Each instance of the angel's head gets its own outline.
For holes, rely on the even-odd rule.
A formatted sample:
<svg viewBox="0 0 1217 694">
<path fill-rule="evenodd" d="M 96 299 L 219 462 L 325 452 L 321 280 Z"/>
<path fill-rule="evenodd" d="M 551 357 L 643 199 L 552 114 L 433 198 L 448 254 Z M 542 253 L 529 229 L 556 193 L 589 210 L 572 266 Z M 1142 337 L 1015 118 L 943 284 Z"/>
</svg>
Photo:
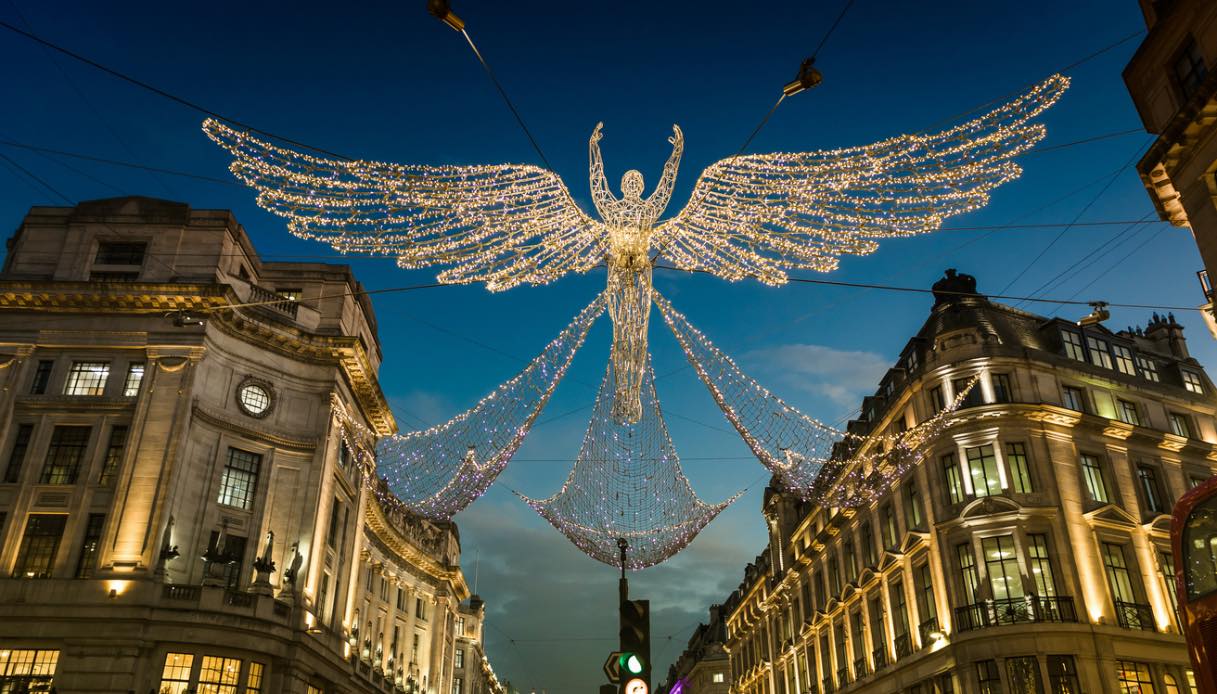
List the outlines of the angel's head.
<svg viewBox="0 0 1217 694">
<path fill-rule="evenodd" d="M 629 170 L 624 174 L 622 179 L 621 188 L 624 198 L 636 200 L 640 198 L 644 188 L 644 180 L 642 174 L 636 170 Z"/>
</svg>

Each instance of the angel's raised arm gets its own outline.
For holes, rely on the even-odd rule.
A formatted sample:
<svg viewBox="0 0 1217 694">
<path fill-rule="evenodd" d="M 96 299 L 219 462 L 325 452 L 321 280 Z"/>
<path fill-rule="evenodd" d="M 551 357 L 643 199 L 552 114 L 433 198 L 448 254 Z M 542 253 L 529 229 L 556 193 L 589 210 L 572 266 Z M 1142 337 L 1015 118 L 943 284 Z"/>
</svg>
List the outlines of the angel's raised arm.
<svg viewBox="0 0 1217 694">
<path fill-rule="evenodd" d="M 611 191 L 604 173 L 604 166 L 598 142 L 602 137 L 603 122 L 597 124 L 589 141 L 589 167 L 590 185 L 593 202 L 598 211 L 603 219 L 607 220 L 613 209 L 616 200 Z"/>
<path fill-rule="evenodd" d="M 661 178 L 657 185 L 656 189 L 648 199 L 648 204 L 655 210 L 656 216 L 665 209 L 673 193 L 675 182 L 677 176 L 679 164 L 683 151 L 683 134 L 678 125 L 673 125 L 674 134 L 668 140 L 673 146 L 672 153 L 665 164 Z"/>
</svg>

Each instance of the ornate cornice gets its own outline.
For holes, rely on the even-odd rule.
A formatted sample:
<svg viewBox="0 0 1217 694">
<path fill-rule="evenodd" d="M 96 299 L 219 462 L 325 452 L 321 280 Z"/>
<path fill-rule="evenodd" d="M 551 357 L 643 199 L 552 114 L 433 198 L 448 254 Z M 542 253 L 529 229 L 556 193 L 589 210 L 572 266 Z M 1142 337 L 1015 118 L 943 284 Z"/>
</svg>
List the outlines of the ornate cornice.
<svg viewBox="0 0 1217 694">
<path fill-rule="evenodd" d="M 381 436 L 396 432 L 396 423 L 378 383 L 369 355 L 358 337 L 318 335 L 290 326 L 273 326 L 237 310 L 220 310 L 238 302 L 230 287 L 224 284 L 142 283 L 134 282 L 101 286 L 97 283 L 81 282 L 6 280 L 0 282 L 0 309 L 37 311 L 45 313 L 78 314 L 99 313 L 160 314 L 179 311 L 191 311 L 208 314 L 208 323 L 228 334 L 263 348 L 306 363 L 336 365 L 341 369 L 372 429 Z"/>
<path fill-rule="evenodd" d="M 405 538 L 392 527 L 379 503 L 370 498 L 365 505 L 365 527 L 382 543 L 390 550 L 399 556 L 413 567 L 433 578 L 451 585 L 452 592 L 457 596 L 458 601 L 463 600 L 471 594 L 459 567 L 448 568 Z"/>
<path fill-rule="evenodd" d="M 277 447 L 301 451 L 314 451 L 319 444 L 319 440 L 315 438 L 296 438 L 280 432 L 276 432 L 266 428 L 253 426 L 230 419 L 221 412 L 207 407 L 196 400 L 192 406 L 193 416 L 212 425 L 237 432 L 246 437 L 263 441 Z"/>
</svg>

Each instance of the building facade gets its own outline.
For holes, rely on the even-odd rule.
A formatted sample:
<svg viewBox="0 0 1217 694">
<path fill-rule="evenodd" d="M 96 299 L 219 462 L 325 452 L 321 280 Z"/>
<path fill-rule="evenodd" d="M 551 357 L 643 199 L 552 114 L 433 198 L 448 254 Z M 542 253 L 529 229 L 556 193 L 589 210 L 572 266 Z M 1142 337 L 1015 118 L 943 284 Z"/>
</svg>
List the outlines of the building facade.
<svg viewBox="0 0 1217 694">
<path fill-rule="evenodd" d="M 709 621 L 698 625 L 687 643 L 687 647 L 670 667 L 667 679 L 660 690 L 669 694 L 728 694 L 732 681 L 729 658 L 725 648 L 726 636 L 726 613 L 722 605 L 712 605 L 709 609 Z"/>
<path fill-rule="evenodd" d="M 1140 5 L 1149 31 L 1124 71 L 1125 83 L 1147 131 L 1158 138 L 1137 165 L 1140 175 L 1161 219 L 1191 230 L 1203 261 L 1201 284 L 1209 310 L 1204 313 L 1215 338 L 1217 326 L 1213 319 L 1213 289 L 1210 278 L 1217 278 L 1217 5 L 1208 0 L 1140 0 Z"/>
<path fill-rule="evenodd" d="M 485 604 L 478 595 L 473 595 L 469 600 L 461 605 L 456 621 L 455 637 L 456 641 L 456 657 L 454 663 L 453 685 L 452 690 L 453 694 L 507 694 L 507 686 L 499 681 L 485 652 Z"/>
<path fill-rule="evenodd" d="M 951 272 L 935 286 L 936 302 L 928 319 L 848 428 L 859 435 L 898 433 L 932 418 L 976 377 L 978 381 L 946 428 L 926 445 L 923 459 L 855 507 L 831 508 L 805 503 L 778 488 L 767 489 L 763 508 L 771 539 L 726 604 L 729 649 L 735 694 L 800 694 L 838 692 L 994 693 L 1189 692 L 1191 674 L 1173 598 L 1169 530 L 1172 501 L 1217 471 L 1217 395 L 1202 366 L 1189 356 L 1182 329 L 1172 318 L 1155 316 L 1145 328 L 1113 332 L 1101 325 L 1080 326 L 991 302 L 975 292 L 975 279 Z M 827 486 L 852 474 L 874 474 L 845 462 L 822 480 Z"/>
<path fill-rule="evenodd" d="M 62 207 L 33 207 L 9 242 L 0 282 L 0 667 L 0 691 L 154 692 L 454 692 L 455 622 L 469 593 L 461 573 L 456 526 L 425 521 L 402 511 L 375 476 L 372 442 L 396 426 L 376 378 L 382 357 L 371 303 L 346 265 L 262 262 L 231 213 L 146 198 L 122 198 Z"/>
</svg>

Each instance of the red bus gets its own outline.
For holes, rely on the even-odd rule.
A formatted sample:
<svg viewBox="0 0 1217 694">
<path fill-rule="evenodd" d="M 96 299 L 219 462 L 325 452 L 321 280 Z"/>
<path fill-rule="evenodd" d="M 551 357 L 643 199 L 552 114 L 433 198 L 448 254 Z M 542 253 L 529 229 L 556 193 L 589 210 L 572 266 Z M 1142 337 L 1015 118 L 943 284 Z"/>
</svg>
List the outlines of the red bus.
<svg viewBox="0 0 1217 694">
<path fill-rule="evenodd" d="M 1199 691 L 1205 694 L 1217 693 L 1217 476 L 1199 485 L 1180 498 L 1173 510 L 1171 539 L 1175 565 L 1175 586 L 1183 629 Z"/>
</svg>

